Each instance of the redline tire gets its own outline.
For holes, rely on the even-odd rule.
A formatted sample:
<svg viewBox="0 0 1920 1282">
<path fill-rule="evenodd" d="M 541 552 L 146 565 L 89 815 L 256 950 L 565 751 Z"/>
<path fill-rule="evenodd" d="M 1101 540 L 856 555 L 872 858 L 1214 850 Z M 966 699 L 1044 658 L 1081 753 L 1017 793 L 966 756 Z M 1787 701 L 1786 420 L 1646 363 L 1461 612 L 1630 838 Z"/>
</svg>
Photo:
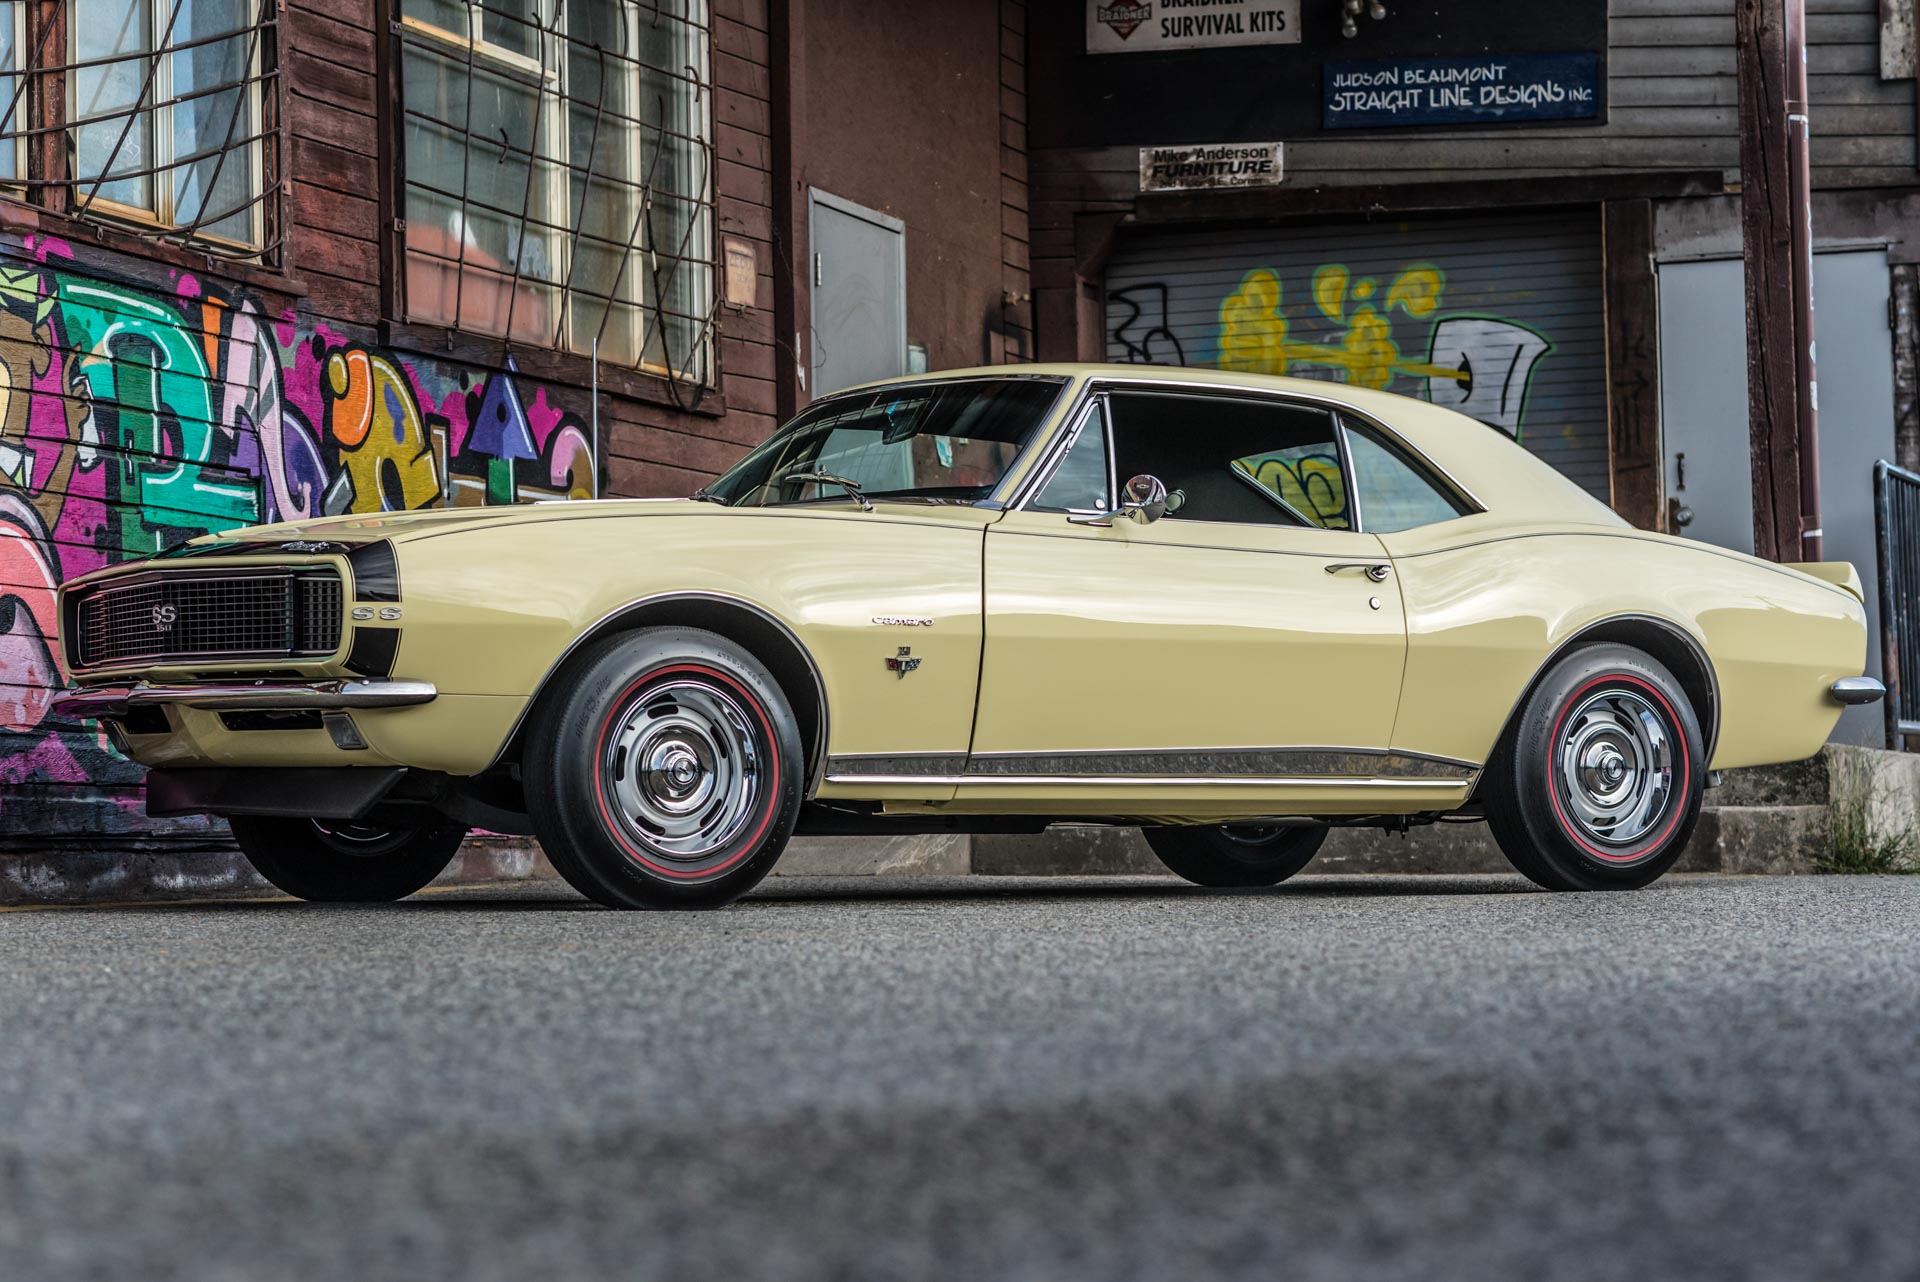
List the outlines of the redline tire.
<svg viewBox="0 0 1920 1282">
<path fill-rule="evenodd" d="M 573 887 L 594 901 L 617 908 L 700 908 L 721 906 L 747 892 L 771 870 L 791 837 L 803 796 L 804 757 L 797 718 L 776 680 L 750 653 L 715 633 L 689 628 L 654 628 L 612 636 L 588 648 L 561 678 L 566 684 L 543 702 L 531 723 L 523 779 L 535 831 L 552 864 Z"/>
<path fill-rule="evenodd" d="M 1262 887 L 1278 884 L 1306 868 L 1328 835 L 1328 826 L 1262 827 L 1257 825 L 1151 826 L 1141 830 L 1152 850 L 1171 871 L 1193 883 L 1213 888 Z"/>
<path fill-rule="evenodd" d="M 234 816 L 228 822 L 238 845 L 259 874 L 285 893 L 314 902 L 367 903 L 388 902 L 404 898 L 424 888 L 443 872 L 459 849 L 467 830 L 455 825 L 421 828 L 376 828 L 297 818 Z"/>
<path fill-rule="evenodd" d="M 1628 646 L 1606 643 L 1580 647 L 1556 662 L 1533 691 L 1486 770 L 1480 791 L 1495 840 L 1517 870 L 1544 888 L 1556 890 L 1634 889 L 1650 884 L 1669 869 L 1681 853 L 1698 819 L 1707 768 L 1699 717 L 1670 671 L 1650 656 Z"/>
</svg>

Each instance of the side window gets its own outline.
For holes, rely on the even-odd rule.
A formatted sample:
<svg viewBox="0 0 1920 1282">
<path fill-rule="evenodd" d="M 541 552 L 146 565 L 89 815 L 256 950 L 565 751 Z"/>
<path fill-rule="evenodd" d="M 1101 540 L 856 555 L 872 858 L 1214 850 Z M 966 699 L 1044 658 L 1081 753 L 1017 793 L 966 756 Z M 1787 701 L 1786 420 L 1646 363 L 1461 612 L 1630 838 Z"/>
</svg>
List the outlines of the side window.
<svg viewBox="0 0 1920 1282">
<path fill-rule="evenodd" d="M 1116 477 L 1122 482 L 1143 472 L 1160 478 L 1169 491 L 1168 515 L 1171 519 L 1334 529 L 1352 529 L 1348 495 L 1333 414 L 1317 407 L 1275 401 L 1139 392 L 1116 392 L 1110 396 Z"/>
<path fill-rule="evenodd" d="M 1103 512 L 1109 508 L 1107 452 L 1107 437 L 1101 403 L 1095 402 L 1083 416 L 1074 439 L 1052 476 L 1029 506 L 1031 510 L 1046 512 Z"/>
<path fill-rule="evenodd" d="M 1368 533 L 1392 533 L 1452 519 L 1471 510 L 1417 463 L 1371 429 L 1359 426 L 1349 419 L 1344 422 L 1362 522 Z"/>
</svg>

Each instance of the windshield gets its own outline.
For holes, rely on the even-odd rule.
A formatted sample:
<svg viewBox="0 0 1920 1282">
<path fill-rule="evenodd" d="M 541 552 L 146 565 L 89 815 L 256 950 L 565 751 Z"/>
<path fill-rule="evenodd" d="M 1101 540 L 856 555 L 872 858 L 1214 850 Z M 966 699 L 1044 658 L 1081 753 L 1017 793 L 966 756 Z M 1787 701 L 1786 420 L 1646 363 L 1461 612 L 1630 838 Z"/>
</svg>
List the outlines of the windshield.
<svg viewBox="0 0 1920 1282">
<path fill-rule="evenodd" d="M 828 399 L 806 410 L 701 493 L 735 506 L 765 506 L 847 498 L 844 488 L 830 481 L 794 479 L 800 474 L 830 475 L 852 482 L 871 498 L 972 503 L 988 497 L 1039 429 L 1065 381 L 1029 377 L 905 385 Z"/>
</svg>

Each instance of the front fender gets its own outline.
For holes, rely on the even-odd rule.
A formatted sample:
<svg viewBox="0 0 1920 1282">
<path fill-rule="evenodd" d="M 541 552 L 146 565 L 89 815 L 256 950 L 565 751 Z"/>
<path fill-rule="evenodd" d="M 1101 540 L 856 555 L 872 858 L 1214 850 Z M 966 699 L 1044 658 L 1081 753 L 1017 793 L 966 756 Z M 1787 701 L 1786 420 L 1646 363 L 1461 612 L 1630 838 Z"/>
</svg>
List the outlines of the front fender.
<svg viewBox="0 0 1920 1282">
<path fill-rule="evenodd" d="M 472 528 L 398 543 L 403 616 L 392 676 L 433 682 L 445 695 L 512 702 L 517 713 L 490 743 L 473 745 L 475 769 L 482 768 L 504 744 L 512 723 L 575 642 L 636 603 L 682 595 L 737 600 L 777 623 L 796 639 L 817 669 L 830 714 L 831 753 L 966 752 L 971 729 L 981 644 L 980 538 L 993 513 L 943 509 L 919 519 L 849 512 L 744 511 L 628 519 L 617 515 Z M 921 661 L 907 681 L 884 662 L 905 646 Z M 394 725 L 430 717 L 427 708 L 391 713 Z M 367 738 L 383 747 L 370 724 Z"/>
</svg>

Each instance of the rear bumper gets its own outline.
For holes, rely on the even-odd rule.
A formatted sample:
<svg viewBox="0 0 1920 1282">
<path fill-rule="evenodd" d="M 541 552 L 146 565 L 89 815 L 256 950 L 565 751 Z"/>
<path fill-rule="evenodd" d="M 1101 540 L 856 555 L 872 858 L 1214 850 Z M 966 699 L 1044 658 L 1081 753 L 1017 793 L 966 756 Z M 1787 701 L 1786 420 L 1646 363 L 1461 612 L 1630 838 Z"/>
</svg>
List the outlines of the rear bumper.
<svg viewBox="0 0 1920 1282">
<path fill-rule="evenodd" d="M 1830 696 L 1835 702 L 1849 706 L 1869 704 L 1879 701 L 1885 695 L 1885 687 L 1879 680 L 1869 677 L 1861 676 L 1837 679 L 1830 688 Z"/>
<path fill-rule="evenodd" d="M 75 691 L 53 701 L 56 714 L 77 719 L 120 717 L 137 708 L 174 706 L 216 711 L 255 710 L 287 711 L 401 707 L 431 702 L 439 693 L 431 683 L 399 680 L 343 680 L 311 683 L 248 683 L 169 685 L 136 684 Z"/>
</svg>

